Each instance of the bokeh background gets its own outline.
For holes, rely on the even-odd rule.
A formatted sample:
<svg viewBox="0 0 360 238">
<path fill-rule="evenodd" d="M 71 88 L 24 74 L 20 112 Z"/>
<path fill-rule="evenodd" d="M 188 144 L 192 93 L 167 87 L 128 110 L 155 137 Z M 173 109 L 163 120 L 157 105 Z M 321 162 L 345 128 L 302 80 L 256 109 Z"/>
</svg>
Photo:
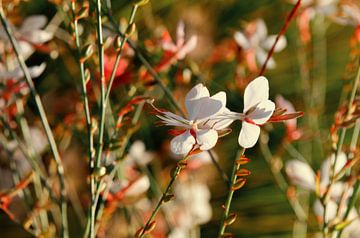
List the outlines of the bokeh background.
<svg viewBox="0 0 360 238">
<path fill-rule="evenodd" d="M 260 18 L 266 22 L 269 34 L 277 34 L 283 25 L 288 14 L 294 5 L 290 1 L 280 0 L 180 0 L 159 0 L 152 1 L 139 11 L 136 17 L 137 30 L 136 41 L 139 48 L 154 65 L 159 59 L 158 51 L 150 49 L 146 42 L 158 37 L 158 30 L 166 27 L 174 38 L 177 24 L 181 20 L 185 21 L 187 34 L 196 34 L 199 38 L 198 47 L 187 56 L 185 60 L 174 66 L 166 73 L 161 75 L 179 101 L 192 86 L 199 82 L 204 82 L 212 94 L 222 90 L 227 92 L 228 106 L 231 110 L 242 112 L 242 101 L 243 89 L 247 82 L 245 78 L 236 77 L 239 62 L 236 57 L 213 64 L 208 63 L 217 46 L 232 40 L 234 32 L 242 30 L 247 22 Z M 317 169 L 330 152 L 329 129 L 334 119 L 334 114 L 348 88 L 343 89 L 355 73 L 346 67 L 351 60 L 349 43 L 354 29 L 337 24 L 327 17 L 311 21 L 312 41 L 305 46 L 300 40 L 296 19 L 292 21 L 285 35 L 287 39 L 287 47 L 281 52 L 274 55 L 277 68 L 265 71 L 270 83 L 270 98 L 274 99 L 276 95 L 281 94 L 295 105 L 296 109 L 306 113 L 298 122 L 306 133 L 305 138 L 291 144 Z M 271 124 L 265 126 L 262 141 L 269 141 L 268 147 L 260 144 L 245 153 L 252 161 L 245 167 L 252 172 L 245 186 L 236 193 L 230 210 L 238 212 L 238 220 L 227 229 L 237 237 L 251 238 L 292 237 L 296 218 L 286 196 L 286 191 L 280 188 L 272 170 L 286 178 L 283 168 L 284 162 L 300 155 L 282 144 L 285 131 L 283 124 Z M 84 155 L 85 148 L 81 146 L 86 141 L 83 129 L 62 123 L 69 114 L 80 114 L 79 105 L 72 102 L 79 100 L 80 82 L 76 54 L 65 22 L 60 24 L 60 29 L 54 38 L 48 45 L 51 51 L 46 53 L 36 52 L 27 61 L 28 65 L 37 65 L 42 62 L 46 62 L 47 68 L 41 76 L 35 79 L 36 86 L 42 96 L 51 123 L 58 136 L 57 138 L 66 149 L 63 153 L 67 181 L 70 189 L 69 194 L 77 192 L 82 209 L 86 209 L 87 183 L 87 165 Z M 167 133 L 167 128 L 155 126 L 156 117 L 145 110 L 140 118 L 141 126 L 130 141 L 141 139 L 146 145 L 147 149 L 156 152 L 158 160 L 155 164 L 153 170 L 175 164 L 167 152 L 170 137 Z M 222 212 L 221 206 L 226 199 L 227 187 L 212 164 L 206 164 L 194 176 L 207 183 L 211 191 L 211 203 L 213 210 L 213 216 L 210 222 L 201 226 L 201 237 L 216 237 Z M 21 4 L 8 14 L 13 24 L 19 24 L 27 15 L 42 14 L 51 19 L 60 12 L 63 2 L 59 1 L 32 0 Z M 239 149 L 237 138 L 241 123 L 235 122 L 232 133 L 221 140 L 215 148 L 222 168 L 229 174 Z M 5 213 L 0 212 L 0 229 L 1 237 L 26 237 L 30 236 L 20 226 L 10 220 Z M 133 87 L 130 83 L 115 88 L 112 94 L 112 100 L 115 108 L 120 108 L 124 103 L 123 98 L 128 96 Z M 131 7 L 128 1 L 112 1 L 113 17 L 119 20 L 128 17 Z M 315 198 L 303 191 L 299 191 L 300 201 L 309 207 L 310 214 L 308 228 L 310 235 L 319 228 L 311 211 L 311 201 Z M 310 87 L 316 85 L 317 89 L 311 91 L 316 95 L 317 91 L 325 92 L 324 104 L 319 106 L 316 96 L 307 104 L 304 99 L 310 93 L 303 80 L 310 82 Z M 74 208 L 70 207 L 70 228 L 75 237 L 80 237 L 83 225 L 76 218 Z M 186 67 L 193 72 L 190 82 L 182 83 L 176 81 L 176 73 Z M 151 95 L 155 97 L 157 104 L 164 108 L 172 108 L 159 90 L 151 89 Z M 26 112 L 33 124 L 40 124 L 36 118 L 34 103 L 30 100 Z M 264 155 L 268 149 L 274 154 L 282 154 L 267 161 Z M 85 35 L 94 23 L 90 20 L 84 23 Z M 137 73 L 131 75 L 131 82 L 139 82 Z M 132 63 L 136 69 L 140 67 L 140 61 L 135 59 Z M 138 92 L 144 92 L 149 89 L 140 86 Z M 154 174 L 161 179 L 162 174 Z"/>
</svg>

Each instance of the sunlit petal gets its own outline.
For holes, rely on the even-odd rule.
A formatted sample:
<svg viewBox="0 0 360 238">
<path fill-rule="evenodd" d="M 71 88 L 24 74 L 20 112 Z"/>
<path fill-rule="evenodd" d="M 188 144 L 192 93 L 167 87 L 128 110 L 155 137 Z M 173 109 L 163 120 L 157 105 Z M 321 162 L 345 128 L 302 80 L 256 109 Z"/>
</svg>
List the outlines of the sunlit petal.
<svg viewBox="0 0 360 238">
<path fill-rule="evenodd" d="M 251 124 L 243 121 L 242 126 L 238 140 L 239 144 L 244 148 L 249 148 L 253 147 L 256 143 L 259 137 L 260 133 L 260 127 L 256 125 Z"/>
<path fill-rule="evenodd" d="M 245 90 L 244 97 L 244 113 L 248 111 L 251 108 L 255 106 L 261 102 L 267 100 L 269 97 L 269 85 L 268 81 L 265 77 L 261 76 L 256 78 L 248 84 Z"/>
<path fill-rule="evenodd" d="M 197 130 L 196 133 L 196 137 L 197 143 L 200 147 L 201 150 L 208 150 L 212 148 L 216 145 L 218 138 L 218 134 L 216 130 L 212 129 L 207 129 L 209 130 Z"/>
<path fill-rule="evenodd" d="M 187 154 L 191 150 L 193 146 L 196 142 L 194 137 L 191 134 L 189 130 L 188 130 L 182 134 L 177 136 L 172 139 L 170 144 L 171 148 L 171 151 L 175 154 Z"/>
</svg>

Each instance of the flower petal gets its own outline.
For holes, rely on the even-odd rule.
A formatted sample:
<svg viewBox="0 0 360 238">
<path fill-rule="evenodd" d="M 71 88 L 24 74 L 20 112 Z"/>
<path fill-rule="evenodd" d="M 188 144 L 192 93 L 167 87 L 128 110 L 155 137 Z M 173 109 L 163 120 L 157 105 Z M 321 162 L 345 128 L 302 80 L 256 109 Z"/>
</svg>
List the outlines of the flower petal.
<svg viewBox="0 0 360 238">
<path fill-rule="evenodd" d="M 196 131 L 196 137 L 197 143 L 200 147 L 201 150 L 208 150 L 212 148 L 216 145 L 218 138 L 218 134 L 216 130 L 212 129 L 205 130 L 204 128 L 204 130 L 200 130 Z"/>
<path fill-rule="evenodd" d="M 176 33 L 176 37 L 177 37 L 176 41 L 177 41 L 176 43 L 179 48 L 180 45 L 180 47 L 184 44 L 185 40 L 185 25 L 184 21 L 180 21 L 177 26 Z"/>
<path fill-rule="evenodd" d="M 235 32 L 234 37 L 234 38 L 236 42 L 241 48 L 245 49 L 245 50 L 250 48 L 251 46 L 249 41 L 246 36 L 242 32 L 238 31 L 239 32 Z"/>
<path fill-rule="evenodd" d="M 259 125 L 263 124 L 269 120 L 275 109 L 275 105 L 271 100 L 267 100 L 259 103 L 256 107 L 247 117 L 251 118 L 253 121 L 254 122 Z"/>
<path fill-rule="evenodd" d="M 256 143 L 259 137 L 260 133 L 260 127 L 256 125 L 251 124 L 246 122 L 243 122 L 242 125 L 238 140 L 239 144 L 244 148 L 249 148 L 253 147 Z"/>
<path fill-rule="evenodd" d="M 52 39 L 53 38 L 53 34 L 49 32 L 42 30 L 35 30 L 33 31 L 32 31 L 24 33 L 24 38 L 28 41 L 34 44 L 41 44 L 46 42 Z"/>
<path fill-rule="evenodd" d="M 335 158 L 335 154 L 332 154 L 331 156 L 324 161 L 321 167 L 321 185 L 324 186 L 328 185 L 330 176 L 331 164 L 334 162 Z M 347 157 L 345 153 L 341 152 L 337 157 L 336 161 L 335 170 L 335 174 L 336 174 L 344 167 L 347 162 Z"/>
<path fill-rule="evenodd" d="M 256 22 L 256 30 L 255 34 L 258 39 L 261 40 L 266 38 L 267 34 L 267 28 L 265 23 L 263 19 L 258 19 Z"/>
<path fill-rule="evenodd" d="M 185 154 L 189 153 L 193 146 L 196 142 L 194 137 L 191 134 L 189 130 L 188 130 L 182 134 L 177 136 L 172 139 L 170 144 L 171 148 L 171 151 L 175 154 Z"/>
<path fill-rule="evenodd" d="M 269 35 L 261 44 L 261 45 L 264 49 L 269 51 L 272 47 L 275 42 L 277 35 Z M 278 41 L 275 47 L 274 52 L 279 52 L 283 50 L 286 46 L 287 45 L 287 41 L 285 37 L 283 36 L 281 36 Z"/>
<path fill-rule="evenodd" d="M 203 84 L 199 83 L 190 90 L 187 94 L 185 98 L 185 102 L 187 103 L 190 100 L 198 99 L 204 97 L 210 97 L 210 94 L 208 90 Z M 186 106 L 188 107 L 187 104 Z"/>
<path fill-rule="evenodd" d="M 286 163 L 285 170 L 287 175 L 290 179 L 293 184 L 309 190 L 314 190 L 315 188 L 315 174 L 311 167 L 306 163 L 303 162 L 299 160 L 293 159 L 295 160 L 291 160 Z"/>
<path fill-rule="evenodd" d="M 46 16 L 42 15 L 34 15 L 27 17 L 24 21 L 20 29 L 20 32 L 30 32 L 33 30 L 37 30 L 42 28 L 46 25 L 47 21 L 47 20 Z"/>
<path fill-rule="evenodd" d="M 191 100 L 186 102 L 189 116 L 189 120 L 203 120 L 207 119 L 212 116 L 217 114 L 218 113 L 223 109 L 223 105 L 221 101 L 210 98 L 205 97 L 199 99 Z"/>
<path fill-rule="evenodd" d="M 268 80 L 263 76 L 261 76 L 256 78 L 248 84 L 245 90 L 244 97 L 244 113 L 245 113 L 251 108 L 263 101 L 268 100 L 269 96 L 269 85 Z"/>
<path fill-rule="evenodd" d="M 189 40 L 183 45 L 177 53 L 177 59 L 181 60 L 185 58 L 185 56 L 193 50 L 194 50 L 197 44 L 198 38 L 197 40 L 197 36 L 191 36 Z"/>
</svg>

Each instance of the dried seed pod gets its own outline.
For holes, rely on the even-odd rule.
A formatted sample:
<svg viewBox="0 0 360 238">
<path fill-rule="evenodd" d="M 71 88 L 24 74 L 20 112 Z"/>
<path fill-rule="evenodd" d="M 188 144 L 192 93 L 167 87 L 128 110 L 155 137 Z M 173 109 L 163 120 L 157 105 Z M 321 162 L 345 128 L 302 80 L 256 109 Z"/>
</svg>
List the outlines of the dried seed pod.
<svg viewBox="0 0 360 238">
<path fill-rule="evenodd" d="M 135 5 L 139 6 L 140 7 L 145 5 L 150 1 L 148 0 L 137 0 L 136 2 L 135 0 Z"/>
<path fill-rule="evenodd" d="M 84 62 L 91 57 L 91 56 L 94 52 L 94 45 L 90 44 L 85 45 L 81 51 L 80 56 L 80 61 L 83 62 Z"/>
<path fill-rule="evenodd" d="M 241 156 L 240 158 L 236 160 L 237 165 L 242 165 L 246 164 L 251 160 L 245 157 L 246 156 Z"/>
<path fill-rule="evenodd" d="M 168 202 L 174 199 L 175 199 L 175 195 L 171 194 L 167 194 L 167 196 L 166 194 L 163 200 L 164 203 Z"/>
<path fill-rule="evenodd" d="M 224 223 L 227 227 L 228 226 L 232 224 L 236 221 L 237 215 L 236 213 L 231 213 L 231 215 L 230 213 L 226 219 L 225 219 Z"/>
<path fill-rule="evenodd" d="M 235 236 L 231 233 L 225 233 L 219 238 L 232 238 Z"/>
<path fill-rule="evenodd" d="M 89 11 L 89 6 L 86 5 L 82 7 L 77 14 L 76 18 L 77 20 L 82 19 L 88 17 L 89 13 L 88 15 Z"/>
<path fill-rule="evenodd" d="M 142 235 L 144 231 L 144 228 L 142 227 L 140 228 L 139 228 L 135 234 L 135 238 L 136 238 L 140 237 L 141 233 Z"/>
<path fill-rule="evenodd" d="M 241 177 L 250 175 L 252 173 L 250 171 L 244 168 L 240 168 L 236 173 L 237 176 Z"/>
<path fill-rule="evenodd" d="M 232 187 L 233 192 L 234 191 L 238 190 L 244 186 L 246 182 L 246 179 L 244 178 L 239 178 Z"/>
<path fill-rule="evenodd" d="M 156 225 L 156 221 L 152 221 L 145 229 L 145 232 L 146 234 L 149 233 L 154 230 L 154 229 Z"/>
<path fill-rule="evenodd" d="M 136 27 L 135 23 L 133 23 L 129 25 L 128 26 L 125 33 L 125 37 L 128 38 L 132 35 L 133 35 L 136 29 Z"/>
</svg>

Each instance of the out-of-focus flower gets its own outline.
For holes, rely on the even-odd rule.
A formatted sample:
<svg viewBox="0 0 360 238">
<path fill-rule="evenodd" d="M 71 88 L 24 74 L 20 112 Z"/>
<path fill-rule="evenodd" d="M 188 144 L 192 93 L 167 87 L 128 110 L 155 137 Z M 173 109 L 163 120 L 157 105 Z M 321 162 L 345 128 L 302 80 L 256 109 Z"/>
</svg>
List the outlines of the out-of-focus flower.
<svg viewBox="0 0 360 238">
<path fill-rule="evenodd" d="M 176 42 L 173 41 L 170 34 L 167 30 L 164 31 L 161 38 L 161 45 L 164 52 L 162 57 L 159 62 L 154 68 L 156 72 L 162 72 L 168 69 L 171 65 L 175 63 L 179 60 L 183 60 L 187 54 L 194 50 L 197 44 L 197 36 L 193 35 L 186 42 L 185 35 L 185 25 L 183 21 L 180 21 L 178 24 L 176 34 Z M 150 76 L 147 71 L 141 78 L 146 79 Z"/>
<path fill-rule="evenodd" d="M 360 3 L 356 1 L 347 0 L 349 1 L 344 1 L 340 3 L 339 9 L 336 15 L 333 17 L 334 21 L 340 24 L 353 26 L 355 27 L 355 31 L 354 35 L 358 42 L 360 42 Z"/>
<path fill-rule="evenodd" d="M 286 163 L 286 168 L 285 166 L 286 172 L 287 174 L 293 184 L 301 187 L 306 189 L 315 190 L 315 174 L 311 167 L 306 163 L 303 162 L 299 160 L 291 160 Z"/>
<path fill-rule="evenodd" d="M 308 0 L 300 2 L 303 8 L 299 14 L 297 23 L 300 31 L 300 37 L 302 41 L 302 42 L 307 43 L 311 40 L 310 23 L 310 22 L 316 15 L 329 16 L 330 16 L 336 12 L 336 10 L 337 4 L 339 0 Z M 295 0 L 290 0 L 289 2 L 293 4 L 295 4 L 299 1 Z"/>
<path fill-rule="evenodd" d="M 7 70 L 1 63 L 0 65 L 0 81 L 4 81 L 11 79 L 17 81 L 25 76 L 24 75 L 24 74 L 20 67 L 20 66 L 17 65 L 12 69 Z M 29 72 L 31 77 L 34 78 L 39 77 L 44 71 L 46 67 L 46 63 L 43 63 L 38 66 L 36 66 L 28 67 Z"/>
<path fill-rule="evenodd" d="M 180 127 L 185 128 L 182 130 L 176 130 L 172 133 L 177 135 L 171 141 L 171 149 L 174 154 L 187 154 L 196 144 L 200 150 L 209 150 L 215 146 L 219 136 L 217 132 L 226 128 L 233 120 L 214 120 L 215 115 L 230 111 L 226 107 L 226 95 L 224 92 L 220 92 L 210 97 L 210 94 L 207 88 L 202 84 L 198 84 L 192 88 L 186 96 L 185 103 L 188 114 L 187 120 L 184 118 L 173 113 L 156 109 L 159 117 L 164 125 Z"/>
<path fill-rule="evenodd" d="M 293 184 L 306 189 L 310 190 L 315 191 L 316 187 L 316 177 L 314 172 L 310 166 L 306 163 L 299 160 L 294 159 L 287 162 L 286 165 L 285 170 L 290 180 Z M 331 157 L 326 159 L 323 163 L 321 167 L 320 180 L 320 193 L 323 193 L 327 187 L 329 183 L 330 173 L 331 170 L 330 165 L 330 161 L 334 162 L 335 157 L 334 153 Z M 330 192 L 330 197 L 336 201 L 340 200 L 345 188 L 345 183 L 341 182 L 335 182 Z M 340 153 L 336 161 L 334 174 L 336 175 L 338 173 L 343 169 L 346 164 L 347 160 L 345 153 Z M 350 195 L 352 192 L 352 188 L 349 191 Z"/>
<path fill-rule="evenodd" d="M 162 38 L 162 46 L 165 51 L 165 53 L 172 56 L 173 60 L 181 60 L 196 47 L 197 43 L 197 36 L 191 36 L 186 42 L 185 37 L 185 25 L 183 21 L 180 21 L 178 24 L 176 34 L 176 42 L 173 41 L 168 31 L 164 31 Z"/>
<path fill-rule="evenodd" d="M 176 224 L 176 228 L 170 233 L 169 237 L 176 238 L 189 237 L 189 233 L 192 228 L 202 224 L 204 224 L 211 220 L 212 215 L 212 211 L 210 201 L 210 192 L 208 188 L 205 184 L 198 182 L 194 181 L 190 181 L 185 183 L 180 183 L 176 185 L 175 190 L 176 203 L 171 205 L 171 209 L 176 215 L 175 220 Z"/>
<path fill-rule="evenodd" d="M 53 38 L 53 33 L 41 29 L 46 25 L 47 21 L 46 17 L 43 15 L 32 15 L 34 16 L 27 17 L 19 28 L 14 30 L 15 36 L 18 39 L 20 48 L 20 52 L 25 59 L 29 57 L 33 53 L 35 48 L 40 45 L 49 41 Z M 5 40 L 7 43 L 8 38 L 4 30 L 5 29 L 0 28 L 0 39 Z"/>
<path fill-rule="evenodd" d="M 145 145 L 142 141 L 138 140 L 134 142 L 133 142 L 129 150 L 129 153 L 125 161 L 128 165 L 132 165 L 137 164 L 143 166 L 147 165 L 148 163 L 152 161 L 154 157 L 154 153 L 146 151 L 146 149 Z"/>
<path fill-rule="evenodd" d="M 240 47 L 244 50 L 246 60 L 249 67 L 251 71 L 256 72 L 258 68 L 258 64 L 263 65 L 266 60 L 268 52 L 272 47 L 276 39 L 277 35 L 268 35 L 267 28 L 264 21 L 261 19 L 257 20 L 249 23 L 246 27 L 244 31 L 237 31 L 234 35 L 235 40 Z M 285 36 L 281 36 L 273 52 L 280 52 L 286 47 L 287 43 Z M 274 59 L 270 58 L 268 62 L 268 68 L 273 69 L 276 65 Z"/>
<path fill-rule="evenodd" d="M 295 118 L 293 119 L 292 119 L 284 121 L 285 126 L 286 128 L 287 136 L 287 140 L 290 141 L 298 140 L 302 135 L 304 133 L 299 129 L 297 127 L 297 119 Z M 276 96 L 275 100 L 277 107 L 284 109 L 289 113 L 295 113 L 296 111 L 294 107 L 291 102 L 285 99 L 280 95 Z"/>
</svg>

